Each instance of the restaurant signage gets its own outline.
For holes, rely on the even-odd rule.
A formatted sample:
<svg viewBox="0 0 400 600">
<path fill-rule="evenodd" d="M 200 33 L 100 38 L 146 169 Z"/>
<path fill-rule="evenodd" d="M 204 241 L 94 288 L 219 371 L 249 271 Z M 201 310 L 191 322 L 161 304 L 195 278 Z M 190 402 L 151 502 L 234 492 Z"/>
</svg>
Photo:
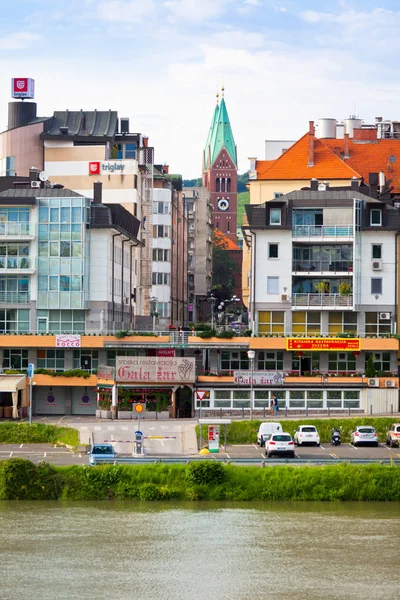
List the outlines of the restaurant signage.
<svg viewBox="0 0 400 600">
<path fill-rule="evenodd" d="M 251 385 L 251 379 L 253 385 L 280 385 L 284 383 L 284 373 L 277 371 L 253 371 L 253 375 L 251 378 L 251 371 L 234 371 L 234 383 L 238 385 Z"/>
<path fill-rule="evenodd" d="M 56 335 L 56 347 L 62 347 L 60 348 L 68 347 L 77 348 L 81 347 L 81 337 L 82 336 L 78 335 L 66 334 L 68 335 Z"/>
<path fill-rule="evenodd" d="M 185 382 L 190 383 L 194 383 L 195 379 L 195 358 L 169 357 L 121 357 L 116 357 L 116 380 L 119 382 L 125 382 L 146 383 L 150 382 L 171 383 L 180 383 Z"/>
<path fill-rule="evenodd" d="M 360 351 L 360 338 L 286 338 L 286 349 L 289 351 L 352 351 L 350 352 Z"/>
</svg>

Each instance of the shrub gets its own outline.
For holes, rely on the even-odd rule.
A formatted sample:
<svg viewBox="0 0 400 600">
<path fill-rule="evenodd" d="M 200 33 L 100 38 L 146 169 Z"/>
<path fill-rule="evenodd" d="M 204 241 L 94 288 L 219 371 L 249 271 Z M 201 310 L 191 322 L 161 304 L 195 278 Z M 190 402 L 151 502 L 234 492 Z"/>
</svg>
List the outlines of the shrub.
<svg viewBox="0 0 400 600">
<path fill-rule="evenodd" d="M 205 339 L 211 338 L 215 336 L 215 329 L 205 329 L 202 331 L 197 331 L 196 333 L 198 337 Z"/>
<path fill-rule="evenodd" d="M 61 480 L 54 466 L 47 463 L 41 463 L 37 466 L 28 460 L 13 458 L 6 461 L 0 462 L 0 500 L 54 500 L 59 498 L 61 491 Z"/>
<path fill-rule="evenodd" d="M 365 372 L 365 376 L 368 378 L 374 378 L 376 375 L 376 371 L 374 365 L 373 358 L 372 354 L 370 354 L 367 361 L 367 366 Z"/>
<path fill-rule="evenodd" d="M 223 464 L 211 461 L 203 461 L 199 462 L 193 462 L 188 465 L 186 472 L 186 479 L 189 484 L 194 485 L 200 485 L 204 484 L 209 485 L 214 485 L 222 483 L 224 479 L 225 473 Z"/>
<path fill-rule="evenodd" d="M 221 338 L 230 339 L 236 336 L 236 333 L 232 330 L 229 330 L 225 331 L 221 331 L 216 334 L 217 339 L 218 338 Z"/>
<path fill-rule="evenodd" d="M 159 499 L 160 495 L 158 488 L 155 484 L 151 483 L 143 483 L 139 488 L 139 496 L 140 500 L 149 501 L 154 501 Z"/>
<path fill-rule="evenodd" d="M 0 444 L 20 443 L 59 443 L 75 447 L 79 445 L 79 436 L 78 431 L 72 428 L 62 427 L 58 427 L 54 425 L 47 425 L 39 423 L 34 423 L 30 425 L 26 423 L 4 422 L 0 424 Z"/>
</svg>

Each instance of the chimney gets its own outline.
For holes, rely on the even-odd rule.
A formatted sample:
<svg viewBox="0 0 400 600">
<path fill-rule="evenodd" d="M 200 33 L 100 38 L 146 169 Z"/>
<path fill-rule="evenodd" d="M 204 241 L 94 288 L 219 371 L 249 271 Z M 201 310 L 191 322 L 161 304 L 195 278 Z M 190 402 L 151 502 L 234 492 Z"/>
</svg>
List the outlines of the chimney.
<svg viewBox="0 0 400 600">
<path fill-rule="evenodd" d="M 308 148 L 308 166 L 314 166 L 314 140 L 315 132 L 314 121 L 310 121 L 309 123 L 309 127 Z"/>
<path fill-rule="evenodd" d="M 37 167 L 33 166 L 32 166 L 29 171 L 29 180 L 30 182 L 39 180 L 39 170 Z"/>
<path fill-rule="evenodd" d="M 96 181 L 93 185 L 93 193 L 94 191 L 93 203 L 96 204 L 101 205 L 102 203 L 102 182 Z"/>
<path fill-rule="evenodd" d="M 357 177 L 353 177 L 351 181 L 351 189 L 357 191 L 359 190 L 359 184 L 358 179 Z"/>
<path fill-rule="evenodd" d="M 342 158 L 350 158 L 349 143 L 349 135 L 348 133 L 344 133 L 344 157 Z"/>
<path fill-rule="evenodd" d="M 143 147 L 147 148 L 148 146 L 148 142 L 149 138 L 147 136 L 143 136 Z"/>
<path fill-rule="evenodd" d="M 165 174 L 169 174 L 169 165 L 164 164 L 162 168 L 162 173 Z"/>
<path fill-rule="evenodd" d="M 312 178 L 310 182 L 310 187 L 312 191 L 317 191 L 318 189 L 318 180 L 316 178 Z"/>
</svg>

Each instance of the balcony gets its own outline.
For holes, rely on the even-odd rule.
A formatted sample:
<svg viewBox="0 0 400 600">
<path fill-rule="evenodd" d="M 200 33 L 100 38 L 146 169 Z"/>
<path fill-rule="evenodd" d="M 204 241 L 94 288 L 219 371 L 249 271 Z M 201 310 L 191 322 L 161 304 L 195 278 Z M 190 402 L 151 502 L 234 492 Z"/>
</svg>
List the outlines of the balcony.
<svg viewBox="0 0 400 600">
<path fill-rule="evenodd" d="M 301 239 L 303 241 L 306 239 L 315 241 L 328 239 L 331 242 L 336 240 L 342 242 L 347 239 L 353 239 L 353 225 L 296 225 L 298 226 L 293 226 L 292 237 Z"/>
<path fill-rule="evenodd" d="M 327 294 L 319 294 L 317 293 L 311 294 L 296 293 L 292 295 L 292 310 L 301 309 L 313 309 L 318 310 L 323 309 L 336 310 L 334 309 L 341 310 L 345 309 L 352 310 L 353 308 L 353 295 Z"/>
<path fill-rule="evenodd" d="M 30 293 L 27 291 L 0 291 L 0 304 L 28 304 L 30 301 Z"/>
<path fill-rule="evenodd" d="M 28 257 L 18 256 L 0 256 L 0 274 L 4 272 L 7 274 L 21 274 L 19 273 L 33 274 L 35 271 L 35 262 Z"/>
<path fill-rule="evenodd" d="M 0 224 L 0 240 L 32 240 L 35 236 L 35 232 L 34 225 L 28 222 L 24 222 L 2 221 Z"/>
<path fill-rule="evenodd" d="M 293 260 L 292 267 L 292 271 L 296 273 L 318 274 L 325 273 L 341 273 L 352 274 L 353 270 L 353 261 L 351 260 L 331 261 L 327 260 L 311 261 Z"/>
</svg>

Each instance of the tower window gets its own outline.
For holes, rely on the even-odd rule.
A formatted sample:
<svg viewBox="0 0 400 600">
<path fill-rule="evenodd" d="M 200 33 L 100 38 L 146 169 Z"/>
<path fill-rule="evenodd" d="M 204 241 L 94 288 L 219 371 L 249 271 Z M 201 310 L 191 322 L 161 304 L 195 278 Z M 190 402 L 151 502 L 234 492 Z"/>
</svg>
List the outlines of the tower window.
<svg viewBox="0 0 400 600">
<path fill-rule="evenodd" d="M 227 192 L 231 192 L 231 178 L 227 178 Z"/>
</svg>

